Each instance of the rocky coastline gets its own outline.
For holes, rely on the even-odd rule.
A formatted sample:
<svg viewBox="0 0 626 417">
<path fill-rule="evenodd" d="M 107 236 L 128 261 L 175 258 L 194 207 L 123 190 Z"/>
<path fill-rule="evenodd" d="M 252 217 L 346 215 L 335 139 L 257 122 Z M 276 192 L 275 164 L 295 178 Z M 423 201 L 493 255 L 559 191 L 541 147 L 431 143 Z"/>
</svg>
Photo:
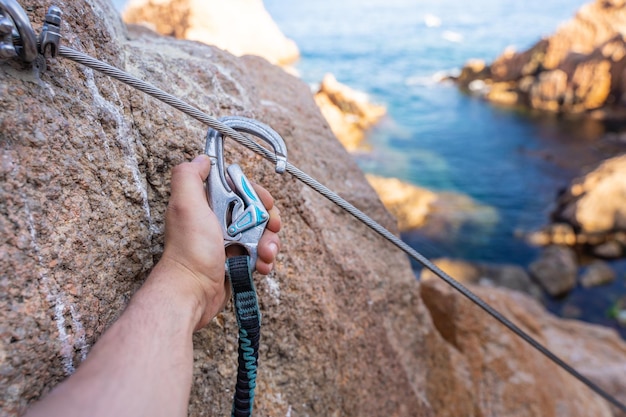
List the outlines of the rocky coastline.
<svg viewBox="0 0 626 417">
<path fill-rule="evenodd" d="M 552 36 L 539 42 L 527 52 L 518 53 L 508 50 L 490 66 L 481 61 L 470 61 L 456 80 L 461 87 L 496 103 L 530 107 L 536 110 L 620 121 L 626 120 L 626 102 L 622 102 L 622 84 L 626 85 L 626 64 L 621 53 L 626 19 L 625 3 L 621 1 L 595 1 L 581 8 L 572 21 L 565 24 Z M 542 230 L 521 233 L 517 237 L 545 249 L 524 273 L 532 281 L 523 291 L 537 297 L 538 290 L 551 297 L 562 297 L 579 285 L 584 288 L 605 285 L 614 281 L 618 276 L 606 261 L 623 258 L 626 254 L 625 200 L 626 192 L 626 159 L 619 154 L 584 172 L 555 198 L 556 208 Z M 435 192 L 394 179 L 367 175 L 367 179 L 385 206 L 396 217 L 400 231 L 420 229 L 420 233 L 430 235 L 453 232 L 467 222 L 477 222 L 483 225 L 497 221 L 496 214 L 477 206 L 466 196 Z M 341 103 L 329 107 L 330 100 L 323 96 L 324 90 L 351 91 L 342 87 L 321 87 L 316 96 L 316 101 L 335 134 L 349 151 L 362 148 L 362 141 L 367 132 L 380 119 L 364 116 L 365 111 L 357 112 L 351 109 L 365 106 L 363 96 L 352 93 L 341 94 Z M 511 266 L 499 264 L 485 265 L 456 261 L 465 267 L 454 270 L 462 276 L 473 276 L 477 270 L 482 271 L 481 279 L 470 280 L 473 284 L 510 287 L 501 277 Z M 542 90 L 556 91 L 545 81 L 556 77 L 553 73 L 562 74 L 568 79 L 567 90 L 552 98 L 545 95 L 530 96 Z M 626 296 L 608 307 L 619 325 L 626 327 Z M 608 73 L 597 70 L 595 65 L 611 67 Z M 451 266 L 450 262 L 444 262 L 444 271 Z M 331 78 L 328 85 L 336 85 L 336 80 Z M 567 101 L 560 94 L 569 94 Z"/>
<path fill-rule="evenodd" d="M 163 245 L 163 216 L 168 197 L 170 168 L 202 151 L 206 129 L 176 111 L 106 77 L 60 58 L 45 72 L 13 62 L 0 63 L 0 231 L 0 285 L 0 409 L 5 416 L 20 416 L 26 407 L 75 370 L 98 337 L 119 314 L 157 260 Z M 300 183 L 290 178 L 277 178 L 272 168 L 238 146 L 228 146 L 226 155 L 271 191 L 283 216 L 282 251 L 270 277 L 256 277 L 264 322 L 256 405 L 258 415 L 373 416 L 463 416 L 508 415 L 557 417 L 620 416 L 603 400 L 563 372 L 439 280 L 416 281 L 407 258 Z M 388 228 L 395 230 L 395 222 L 323 117 L 308 86 L 266 60 L 252 56 L 237 57 L 217 47 L 126 27 L 108 0 L 64 2 L 64 42 L 145 79 L 217 116 L 235 114 L 256 118 L 272 126 L 287 142 L 290 161 L 351 201 Z M 494 274 L 488 265 L 468 274 L 467 286 L 609 393 L 626 402 L 626 344 L 614 331 L 580 322 L 555 318 L 517 287 L 527 279 L 515 267 L 501 273 L 504 288 L 493 288 L 482 276 Z M 236 322 L 228 309 L 194 337 L 194 380 L 189 409 L 189 416 L 228 415 L 236 360 Z M 40 28 L 47 3 L 33 0 L 27 15 Z"/>
<path fill-rule="evenodd" d="M 539 41 L 526 51 L 517 52 L 509 48 L 489 65 L 479 59 L 467 63 L 455 81 L 462 90 L 499 105 L 518 107 L 566 119 L 588 117 L 623 127 L 626 121 L 626 4 L 623 0 L 595 0 L 581 7 L 572 19 L 559 27 L 553 35 Z M 527 270 L 550 296 L 563 296 L 579 284 L 586 287 L 612 282 L 617 277 L 606 262 L 626 256 L 626 226 L 623 222 L 626 190 L 626 161 L 622 148 L 616 147 L 616 154 L 596 166 L 582 169 L 579 176 L 555 196 L 555 207 L 542 230 L 519 233 L 531 244 L 546 248 Z M 626 327 L 626 299 L 615 302 L 619 322 Z"/>
<path fill-rule="evenodd" d="M 455 80 L 461 88 L 495 103 L 514 106 L 521 106 L 533 109 L 567 115 L 585 115 L 602 120 L 623 121 L 626 116 L 626 46 L 625 37 L 626 6 L 622 0 L 596 0 L 581 7 L 573 19 L 560 27 L 555 34 L 538 42 L 528 50 L 520 52 L 509 49 L 489 65 L 479 60 L 470 61 Z"/>
</svg>

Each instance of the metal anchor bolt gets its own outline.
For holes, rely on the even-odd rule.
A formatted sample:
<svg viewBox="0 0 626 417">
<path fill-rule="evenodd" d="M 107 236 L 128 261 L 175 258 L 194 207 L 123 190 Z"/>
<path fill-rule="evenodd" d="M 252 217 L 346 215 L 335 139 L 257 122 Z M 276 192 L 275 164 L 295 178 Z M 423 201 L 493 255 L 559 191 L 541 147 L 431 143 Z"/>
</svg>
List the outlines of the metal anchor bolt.
<svg viewBox="0 0 626 417">
<path fill-rule="evenodd" d="M 51 6 L 46 15 L 42 31 L 39 38 L 40 48 L 40 52 L 44 55 L 49 52 L 51 57 L 55 58 L 58 52 L 60 40 L 61 40 L 60 29 L 62 11 L 56 6 Z"/>
</svg>

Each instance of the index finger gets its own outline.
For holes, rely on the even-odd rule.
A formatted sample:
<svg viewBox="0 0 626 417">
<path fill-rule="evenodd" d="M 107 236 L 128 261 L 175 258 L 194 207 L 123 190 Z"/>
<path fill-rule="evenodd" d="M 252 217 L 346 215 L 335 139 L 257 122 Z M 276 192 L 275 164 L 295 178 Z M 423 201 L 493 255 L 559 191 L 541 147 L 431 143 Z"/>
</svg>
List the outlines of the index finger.
<svg viewBox="0 0 626 417">
<path fill-rule="evenodd" d="M 266 209 L 266 210 L 270 211 L 274 206 L 274 200 L 270 193 L 263 187 L 262 186 L 258 184 L 253 182 L 252 184 L 254 189 L 261 200 Z"/>
<path fill-rule="evenodd" d="M 274 200 L 270 193 L 264 188 L 258 184 L 252 182 L 253 188 L 254 188 L 270 216 L 270 218 L 267 224 L 267 228 L 271 231 L 277 233 L 280 231 L 281 225 L 280 211 L 278 209 L 274 204 Z"/>
</svg>

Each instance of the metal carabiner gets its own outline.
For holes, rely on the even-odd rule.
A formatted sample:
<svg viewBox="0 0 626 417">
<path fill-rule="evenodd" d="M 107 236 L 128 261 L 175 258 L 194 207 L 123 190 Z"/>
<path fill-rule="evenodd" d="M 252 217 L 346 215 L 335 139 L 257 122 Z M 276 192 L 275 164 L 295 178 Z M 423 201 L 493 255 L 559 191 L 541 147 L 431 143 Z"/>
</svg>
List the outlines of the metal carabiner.
<svg viewBox="0 0 626 417">
<path fill-rule="evenodd" d="M 205 153 L 210 157 L 212 166 L 206 185 L 209 204 L 216 215 L 221 225 L 225 248 L 235 244 L 245 248 L 250 258 L 250 265 L 253 270 L 258 256 L 257 247 L 269 218 L 269 214 L 247 178 L 238 165 L 234 164 L 225 169 L 223 150 L 224 135 L 210 127 L 207 134 L 205 149 Z M 235 130 L 250 134 L 255 136 L 272 146 L 276 155 L 276 172 L 281 174 L 285 171 L 287 162 L 287 152 L 285 143 L 278 133 L 266 125 L 252 119 L 234 116 L 220 118 L 219 121 Z"/>
<path fill-rule="evenodd" d="M 15 0 L 0 0 L 0 58 L 12 58 L 18 56 L 26 63 L 33 62 L 37 57 L 37 38 L 29 19 L 24 10 Z M 13 39 L 14 35 L 19 39 L 21 45 L 14 44 Z"/>
<path fill-rule="evenodd" d="M 18 57 L 25 63 L 30 63 L 36 60 L 39 52 L 45 56 L 49 54 L 51 58 L 55 58 L 58 54 L 61 37 L 60 31 L 62 10 L 55 6 L 51 6 L 45 16 L 42 30 L 38 39 L 23 8 L 14 0 L 0 0 L 0 59 L 6 59 Z"/>
</svg>

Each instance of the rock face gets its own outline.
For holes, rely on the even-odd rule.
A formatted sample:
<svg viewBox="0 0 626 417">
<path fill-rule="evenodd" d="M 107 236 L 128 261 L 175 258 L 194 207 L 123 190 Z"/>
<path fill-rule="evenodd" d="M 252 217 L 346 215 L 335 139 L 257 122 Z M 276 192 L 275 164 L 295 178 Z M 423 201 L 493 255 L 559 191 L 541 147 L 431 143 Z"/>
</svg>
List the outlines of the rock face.
<svg viewBox="0 0 626 417">
<path fill-rule="evenodd" d="M 315 100 L 322 113 L 329 124 L 333 132 L 347 150 L 353 151 L 359 148 L 365 136 L 365 132 L 379 121 L 386 113 L 385 107 L 371 103 L 365 94 L 354 90 L 338 82 L 332 74 L 326 74 L 315 96 Z"/>
<path fill-rule="evenodd" d="M 0 357 L 0 408 L 2 416 L 14 416 L 73 372 L 108 325 L 119 315 L 162 251 L 163 218 L 172 166 L 202 152 L 206 128 L 175 110 L 106 77 L 61 58 L 45 74 L 15 62 L 0 63 Z M 271 276 L 256 278 L 264 321 L 256 402 L 256 415 L 363 416 L 612 416 L 607 404 L 439 283 L 417 284 L 406 257 L 293 178 L 276 176 L 271 166 L 238 146 L 226 144 L 226 160 L 239 162 L 248 175 L 270 189 L 284 218 L 283 247 Z M 98 0 L 63 2 L 65 43 L 150 81 L 215 116 L 235 114 L 256 118 L 274 127 L 286 140 L 291 161 L 388 226 L 394 223 L 354 163 L 326 126 L 305 84 L 257 57 L 239 58 L 201 43 L 127 33 L 111 4 Z M 480 294 L 608 390 L 626 399 L 626 345 L 611 332 L 593 326 L 559 321 L 516 295 L 491 290 Z M 194 377 L 189 416 L 228 415 L 236 366 L 236 323 L 229 309 L 194 337 Z M 32 0 L 28 15 L 39 29 L 48 3 Z"/>
<path fill-rule="evenodd" d="M 292 63 L 298 59 L 299 51 L 295 43 L 284 36 L 264 7 L 262 0 L 231 0 L 227 1 L 211 0 L 130 0 L 123 13 L 124 20 L 128 23 L 142 24 L 162 34 L 182 39 L 193 40 L 216 46 L 239 56 L 250 54 L 261 56 L 273 63 L 283 65 Z"/>
<path fill-rule="evenodd" d="M 422 297 L 432 316 L 435 325 L 448 342 L 461 354 L 472 359 L 464 370 L 467 374 L 467 381 L 481 381 L 475 385 L 475 396 L 485 401 L 484 416 L 547 416 L 566 415 L 566 412 L 552 410 L 544 405 L 563 390 L 575 389 L 579 394 L 583 392 L 581 384 L 571 385 L 570 379 L 562 372 L 543 372 L 542 368 L 550 366 L 543 357 L 536 356 L 521 345 L 521 341 L 508 331 L 503 331 L 489 322 L 465 299 L 457 296 L 452 289 L 438 280 L 428 280 L 421 285 Z M 470 288 L 543 343 L 565 361 L 590 376 L 606 378 L 605 386 L 612 394 L 624 399 L 626 395 L 626 387 L 622 376 L 626 371 L 626 364 L 622 363 L 613 368 L 597 358 L 602 357 L 621 358 L 622 343 L 612 331 L 597 327 L 592 328 L 572 320 L 561 320 L 545 312 L 539 303 L 519 292 L 470 286 Z M 574 407 L 584 408 L 587 404 L 572 391 L 573 397 L 569 398 Z M 610 416 L 611 411 L 597 409 L 589 412 L 588 416 Z M 533 392 L 533 401 L 524 403 L 522 392 Z M 509 361 L 506 352 L 516 351 L 516 361 Z M 458 416 L 474 414 L 458 412 L 446 415 Z M 497 397 L 503 401 L 496 403 L 490 402 Z M 506 384 L 500 385 L 497 381 L 507 380 Z"/>
<path fill-rule="evenodd" d="M 510 105 L 520 104 L 545 111 L 575 113 L 592 112 L 593 116 L 600 118 L 622 117 L 626 109 L 626 43 L 624 39 L 626 32 L 626 4 L 621 0 L 597 0 L 581 8 L 573 19 L 559 28 L 554 35 L 540 41 L 528 50 L 520 53 L 508 50 L 488 67 L 477 66 L 474 61 L 462 71 L 459 81 L 462 86 L 470 88 L 473 81 L 482 80 L 486 86 L 478 92 L 489 100 Z"/>
</svg>

